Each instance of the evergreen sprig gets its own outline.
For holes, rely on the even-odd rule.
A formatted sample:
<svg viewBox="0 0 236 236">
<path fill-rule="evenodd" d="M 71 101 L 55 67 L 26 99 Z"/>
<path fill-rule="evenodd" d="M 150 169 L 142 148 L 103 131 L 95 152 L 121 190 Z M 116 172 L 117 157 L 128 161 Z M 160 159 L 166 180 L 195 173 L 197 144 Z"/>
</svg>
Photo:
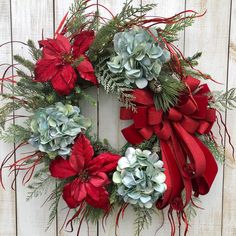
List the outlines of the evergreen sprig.
<svg viewBox="0 0 236 236">
<path fill-rule="evenodd" d="M 48 165 L 46 168 L 42 168 L 35 173 L 33 179 L 32 183 L 27 186 L 28 190 L 29 190 L 27 196 L 26 200 L 28 201 L 34 198 L 41 196 L 46 193 L 47 193 L 48 189 L 52 186 L 52 183 L 54 186 L 55 182 L 53 178 L 52 179 L 48 172 Z"/>
<path fill-rule="evenodd" d="M 216 144 L 214 140 L 213 141 L 210 137 L 203 135 L 199 136 L 199 137 L 201 140 L 208 148 L 217 161 L 221 164 L 223 164 L 225 161 L 225 152 L 224 147 L 223 147 L 220 145 Z"/>
<path fill-rule="evenodd" d="M 208 95 L 211 97 L 212 95 L 212 98 L 210 102 L 210 107 L 217 109 L 221 111 L 223 111 L 226 109 L 232 110 L 232 109 L 236 108 L 236 88 L 231 88 L 231 89 L 225 92 L 215 91 Z"/>
<path fill-rule="evenodd" d="M 146 208 L 134 207 L 134 209 L 136 217 L 134 221 L 135 232 L 134 235 L 136 236 L 140 236 L 143 229 L 148 228 L 152 223 L 152 218 L 153 214 L 156 214 L 156 212 L 153 208 L 149 209 Z"/>
<path fill-rule="evenodd" d="M 165 73 L 163 73 L 158 77 L 162 89 L 160 93 L 155 93 L 154 96 L 154 102 L 156 109 L 161 109 L 165 112 L 169 110 L 169 108 L 174 106 L 177 104 L 180 94 L 185 90 L 185 86 L 182 82 L 178 80 L 173 78 L 172 76 Z"/>
<path fill-rule="evenodd" d="M 98 13 L 95 13 L 95 16 L 91 19 L 90 19 L 91 17 L 86 16 L 85 11 L 87 7 L 89 1 L 87 0 L 75 0 L 74 2 L 69 9 L 69 11 L 71 16 L 72 17 L 68 18 L 66 25 L 67 29 L 67 31 L 73 35 L 74 34 L 78 33 L 82 27 L 83 29 L 87 22 L 91 21 L 90 26 L 92 26 L 93 27 L 89 29 L 94 29 L 96 24 L 96 14 Z"/>
<path fill-rule="evenodd" d="M 167 24 L 164 29 L 165 30 L 159 30 L 161 33 L 162 37 L 164 37 L 167 41 L 168 42 L 173 42 L 178 40 L 178 34 L 179 32 L 184 30 L 187 27 L 191 26 L 194 22 L 194 21 L 196 14 L 193 14 L 181 20 L 179 16 L 178 16 L 172 20 L 176 22 L 177 23 L 171 24 Z"/>
<path fill-rule="evenodd" d="M 137 25 L 138 21 L 149 11 L 154 7 L 157 5 L 153 4 L 148 4 L 137 7 L 132 6 L 132 0 L 130 0 L 125 2 L 121 12 L 99 29 L 98 29 L 95 40 L 94 40 L 92 45 L 90 47 L 88 54 L 91 61 L 96 62 L 101 56 L 111 56 L 112 50 L 112 46 L 111 44 L 115 34 L 118 32 L 123 31 L 124 29 L 132 27 L 133 25 Z"/>
<path fill-rule="evenodd" d="M 7 130 L 0 133 L 0 140 L 2 140 L 7 143 L 19 143 L 23 142 L 28 141 L 31 135 L 31 134 L 30 130 L 21 126 L 16 124 L 12 124 Z"/>
<path fill-rule="evenodd" d="M 196 53 L 192 56 L 186 58 L 186 60 L 181 59 L 180 61 L 182 66 L 185 67 L 191 67 L 191 66 L 193 67 L 198 65 L 199 64 L 198 61 L 201 57 L 202 56 L 202 52 L 198 52 Z"/>
<path fill-rule="evenodd" d="M 104 88 L 107 93 L 109 93 L 116 94 L 121 102 L 126 106 L 124 107 L 130 108 L 135 111 L 135 105 L 133 102 L 133 95 L 130 93 L 134 90 L 131 87 L 124 82 L 125 78 L 122 74 L 116 75 L 111 72 L 107 66 L 106 61 L 108 60 L 103 60 L 96 68 L 96 75 L 98 79 L 98 80 Z"/>
<path fill-rule="evenodd" d="M 142 150 L 153 150 L 153 152 L 159 152 L 157 145 L 158 146 L 159 146 L 158 139 L 156 135 L 153 135 L 149 140 L 145 140 L 141 143 L 134 148 L 138 148 Z M 126 143 L 121 149 L 119 153 L 122 156 L 124 156 L 126 151 L 128 147 L 133 147 L 135 146 L 129 143 Z"/>
<path fill-rule="evenodd" d="M 197 216 L 197 208 L 201 208 L 198 206 L 201 202 L 200 199 L 196 197 L 192 196 L 192 198 L 188 205 L 186 207 L 185 211 L 187 218 L 189 222 L 195 217 Z"/>
<path fill-rule="evenodd" d="M 5 126 L 6 121 L 8 117 L 12 112 L 13 114 L 13 111 L 18 109 L 20 108 L 19 104 L 13 102 L 9 102 L 7 103 L 0 108 L 0 127 L 4 128 Z"/>
<path fill-rule="evenodd" d="M 14 60 L 20 64 L 21 65 L 28 69 L 29 71 L 33 72 L 35 67 L 34 63 L 27 59 L 26 59 L 19 55 L 15 55 L 14 58 Z"/>
<path fill-rule="evenodd" d="M 54 186 L 55 188 L 50 195 L 50 199 L 49 197 L 48 202 L 51 202 L 51 204 L 49 208 L 50 213 L 49 215 L 48 224 L 46 230 L 48 230 L 56 218 L 58 211 L 58 207 L 60 199 L 62 195 L 63 188 L 66 183 L 66 180 L 58 181 L 58 179 Z"/>
<path fill-rule="evenodd" d="M 118 24 L 124 28 L 128 28 L 132 26 L 133 25 L 137 24 L 137 20 L 138 21 L 144 17 L 146 13 L 153 9 L 153 8 L 157 6 L 156 4 L 149 4 L 141 5 L 137 7 L 134 7 L 132 4 L 132 0 L 127 0 L 124 4 L 122 9 L 120 13 L 116 15 L 116 18 L 118 22 Z"/>
<path fill-rule="evenodd" d="M 36 61 L 41 58 L 42 54 L 42 51 L 38 48 L 36 47 L 35 43 L 31 40 L 29 39 L 27 42 L 27 44 L 29 48 L 30 53 L 34 61 Z"/>
<path fill-rule="evenodd" d="M 86 205 L 85 214 L 85 219 L 88 223 L 89 222 L 93 224 L 96 224 L 97 223 L 99 219 L 101 219 L 104 214 L 104 211 L 103 210 L 98 208 L 94 208 L 89 205 Z"/>
</svg>

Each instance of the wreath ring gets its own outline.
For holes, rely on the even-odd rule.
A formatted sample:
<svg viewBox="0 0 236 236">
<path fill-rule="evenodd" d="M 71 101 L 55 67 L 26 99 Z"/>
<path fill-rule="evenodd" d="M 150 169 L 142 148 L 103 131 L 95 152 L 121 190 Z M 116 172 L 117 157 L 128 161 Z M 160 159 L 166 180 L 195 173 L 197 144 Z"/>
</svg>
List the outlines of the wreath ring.
<svg viewBox="0 0 236 236">
<path fill-rule="evenodd" d="M 149 18 L 145 14 L 153 8 L 154 4 L 137 7 L 133 7 L 131 2 L 125 3 L 121 12 L 115 16 L 105 7 L 101 6 L 111 13 L 112 19 L 107 19 L 95 12 L 86 13 L 94 4 L 89 5 L 89 1 L 79 0 L 70 16 L 66 15 L 60 24 L 53 38 L 40 40 L 38 49 L 30 39 L 27 43 L 34 61 L 27 60 L 17 54 L 14 59 L 29 70 L 30 74 L 16 67 L 18 79 L 14 76 L 6 78 L 5 72 L 1 81 L 3 98 L 12 100 L 1 108 L 1 120 L 6 121 L 9 114 L 13 111 L 23 108 L 31 113 L 24 126 L 14 125 L 1 131 L 1 138 L 5 140 L 16 140 L 19 144 L 4 160 L 1 166 L 1 178 L 3 167 L 7 166 L 14 172 L 24 171 L 23 183 L 29 183 L 37 166 L 41 166 L 32 179 L 36 181 L 41 178 L 41 187 L 49 181 L 57 180 L 57 185 L 50 198 L 61 195 L 70 209 L 76 209 L 76 213 L 67 222 L 66 226 L 72 226 L 73 221 L 79 216 L 81 225 L 82 221 L 96 220 L 107 217 L 114 207 L 119 207 L 116 222 L 117 227 L 121 215 L 129 204 L 133 206 L 138 216 L 137 236 L 141 232 L 144 218 L 146 225 L 156 209 L 168 208 L 168 216 L 171 226 L 171 235 L 175 235 L 175 223 L 173 219 L 173 211 L 186 224 L 185 236 L 188 230 L 187 206 L 197 207 L 193 200 L 208 193 L 217 173 L 216 157 L 223 155 L 211 131 L 214 122 L 218 119 L 216 114 L 220 105 L 233 96 L 235 89 L 231 89 L 227 94 L 214 94 L 200 79 L 214 79 L 195 68 L 200 53 L 186 59 L 181 52 L 173 43 L 177 38 L 177 33 L 193 23 L 194 19 L 201 16 L 193 11 L 185 11 L 168 18 L 157 17 Z M 79 103 L 82 98 L 93 104 L 93 100 L 86 92 L 86 88 L 92 86 L 101 86 L 109 93 L 116 94 L 121 103 L 120 120 L 132 120 L 133 124 L 121 130 L 127 142 L 121 150 L 115 150 L 106 142 L 102 142 L 90 135 L 91 121 L 81 114 Z M 36 149 L 33 153 L 20 159 L 9 165 L 7 164 L 17 150 L 28 143 Z M 5 87 L 15 94 L 3 92 Z M 34 192 L 34 183 L 28 186 Z M 164 24 L 166 28 L 160 28 L 159 24 Z M 17 65 L 11 65 L 8 69 Z"/>
</svg>

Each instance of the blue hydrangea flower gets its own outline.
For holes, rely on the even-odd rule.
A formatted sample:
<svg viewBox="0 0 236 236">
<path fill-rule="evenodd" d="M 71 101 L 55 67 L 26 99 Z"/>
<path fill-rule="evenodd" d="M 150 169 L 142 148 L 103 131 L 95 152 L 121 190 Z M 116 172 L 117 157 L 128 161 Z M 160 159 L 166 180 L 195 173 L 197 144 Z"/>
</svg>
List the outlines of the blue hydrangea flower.
<svg viewBox="0 0 236 236">
<path fill-rule="evenodd" d="M 32 137 L 29 141 L 30 144 L 41 151 L 48 153 L 52 157 L 59 155 L 64 156 L 69 155 L 71 151 L 71 145 L 76 137 L 83 129 L 87 129 L 91 124 L 89 120 L 80 115 L 80 108 L 76 106 L 65 104 L 59 102 L 54 105 L 44 108 L 38 109 L 32 118 L 31 123 Z"/>
<path fill-rule="evenodd" d="M 116 33 L 113 40 L 114 44 L 114 49 L 116 53 L 116 56 L 112 57 L 110 61 L 107 64 L 111 72 L 116 74 L 124 72 L 125 78 L 125 83 L 130 84 L 136 84 L 137 87 L 142 89 L 146 87 L 149 81 L 155 79 L 159 76 L 163 64 L 169 61 L 170 57 L 170 53 L 165 49 L 161 43 L 156 42 L 152 36 L 145 30 L 141 28 L 136 28 L 128 31 Z M 156 31 L 152 33 L 157 34 Z"/>
<path fill-rule="evenodd" d="M 113 175 L 113 182 L 118 185 L 118 194 L 122 197 L 125 202 L 132 204 L 139 205 L 140 207 L 151 208 L 159 198 L 161 198 L 167 187 L 165 183 L 166 177 L 164 173 L 163 164 L 156 153 L 152 153 L 147 150 L 142 151 L 142 150 L 129 147 L 126 151 L 125 156 L 120 159 L 118 163 L 117 171 Z"/>
</svg>

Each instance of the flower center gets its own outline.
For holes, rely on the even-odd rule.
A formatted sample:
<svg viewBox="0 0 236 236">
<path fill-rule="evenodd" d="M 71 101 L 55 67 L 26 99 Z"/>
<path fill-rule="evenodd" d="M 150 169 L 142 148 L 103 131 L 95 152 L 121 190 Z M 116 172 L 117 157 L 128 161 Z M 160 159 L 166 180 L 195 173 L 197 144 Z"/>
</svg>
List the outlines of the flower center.
<svg viewBox="0 0 236 236">
<path fill-rule="evenodd" d="M 65 63 L 72 64 L 74 62 L 74 58 L 72 54 L 63 54 L 62 57 L 63 62 Z"/>
<path fill-rule="evenodd" d="M 87 170 L 83 170 L 85 171 L 81 171 L 78 175 L 78 178 L 83 182 L 87 182 L 89 178 L 89 174 Z"/>
</svg>

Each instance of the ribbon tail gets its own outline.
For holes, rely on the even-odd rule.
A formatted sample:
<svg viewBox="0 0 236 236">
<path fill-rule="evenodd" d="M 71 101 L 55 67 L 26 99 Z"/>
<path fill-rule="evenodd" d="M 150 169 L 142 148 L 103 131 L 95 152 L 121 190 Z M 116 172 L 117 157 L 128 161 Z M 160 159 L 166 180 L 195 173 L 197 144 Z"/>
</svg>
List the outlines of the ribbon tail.
<svg viewBox="0 0 236 236">
<path fill-rule="evenodd" d="M 180 196 L 180 194 L 183 188 L 183 184 L 181 176 L 172 151 L 168 142 L 161 140 L 160 139 L 160 144 L 162 156 L 162 161 L 163 159 L 164 164 L 166 179 L 167 190 L 165 192 L 162 199 L 161 200 L 157 202 L 157 208 L 162 209 L 168 205 L 174 198 Z"/>
<path fill-rule="evenodd" d="M 187 152 L 189 158 L 192 165 L 191 168 L 192 168 L 194 173 L 191 174 L 194 176 L 201 176 L 206 170 L 206 158 L 204 152 L 199 144 L 196 140 L 195 136 L 190 134 L 178 123 L 173 123 L 173 126 L 179 137 L 181 141 L 181 143 L 184 147 L 186 152 Z"/>
<path fill-rule="evenodd" d="M 216 176 L 218 171 L 218 167 L 216 162 L 215 159 L 212 154 L 209 150 L 199 139 L 195 138 L 196 140 L 196 141 L 203 151 L 205 155 L 206 161 L 206 169 L 203 175 L 193 179 L 193 187 L 194 191 L 198 194 L 204 195 L 208 193 Z"/>
</svg>

